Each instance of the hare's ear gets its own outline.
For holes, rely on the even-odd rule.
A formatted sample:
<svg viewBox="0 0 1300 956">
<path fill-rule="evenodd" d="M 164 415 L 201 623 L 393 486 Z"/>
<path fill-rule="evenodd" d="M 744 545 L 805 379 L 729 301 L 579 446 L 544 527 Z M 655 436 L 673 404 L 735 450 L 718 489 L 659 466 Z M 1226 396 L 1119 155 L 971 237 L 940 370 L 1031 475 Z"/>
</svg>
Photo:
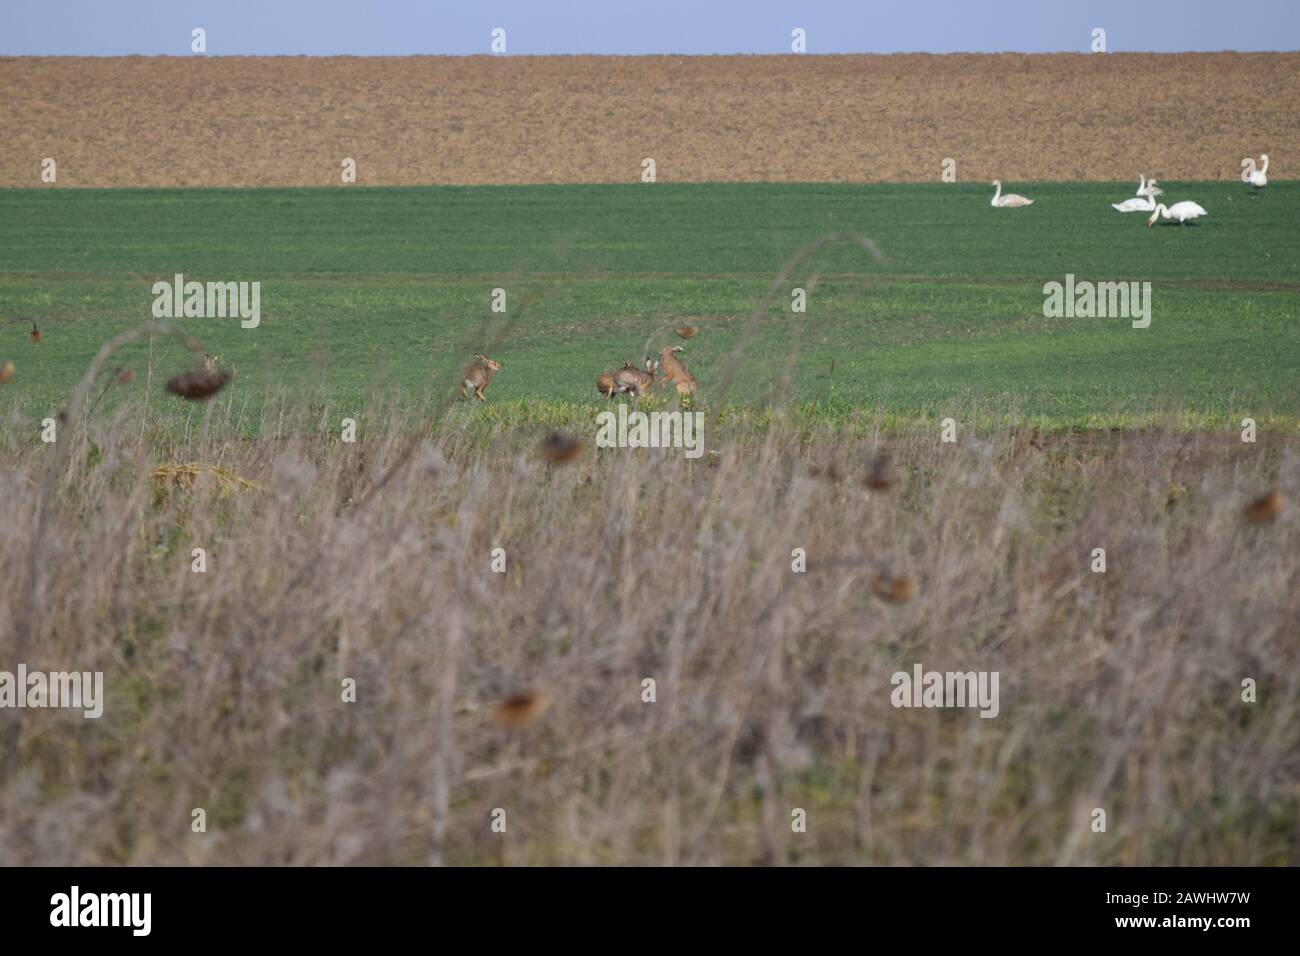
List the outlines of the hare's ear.
<svg viewBox="0 0 1300 956">
<path fill-rule="evenodd" d="M 653 364 L 653 371 L 657 371 L 658 370 L 660 366 L 660 362 L 656 360 Z"/>
<path fill-rule="evenodd" d="M 475 357 L 481 360 L 485 363 L 489 361 L 486 356 L 480 353 L 475 353 Z"/>
</svg>

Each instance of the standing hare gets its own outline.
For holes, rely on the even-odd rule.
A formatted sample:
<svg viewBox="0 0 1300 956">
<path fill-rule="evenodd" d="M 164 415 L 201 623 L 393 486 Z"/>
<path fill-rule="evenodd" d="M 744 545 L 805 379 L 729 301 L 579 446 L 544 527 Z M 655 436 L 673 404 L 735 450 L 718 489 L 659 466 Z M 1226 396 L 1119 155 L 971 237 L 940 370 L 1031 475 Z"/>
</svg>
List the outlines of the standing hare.
<svg viewBox="0 0 1300 956">
<path fill-rule="evenodd" d="M 678 394 L 694 394 L 699 386 L 696 379 L 676 353 L 683 351 L 683 346 L 666 346 L 662 352 L 662 366 L 664 370 L 664 381 L 675 383 Z"/>
<path fill-rule="evenodd" d="M 477 361 L 470 364 L 463 370 L 461 394 L 462 399 L 468 398 L 467 390 L 472 389 L 475 396 L 481 401 L 486 401 L 484 394 L 485 389 L 489 386 L 496 372 L 503 368 L 500 363 L 479 353 L 474 353 Z"/>
</svg>

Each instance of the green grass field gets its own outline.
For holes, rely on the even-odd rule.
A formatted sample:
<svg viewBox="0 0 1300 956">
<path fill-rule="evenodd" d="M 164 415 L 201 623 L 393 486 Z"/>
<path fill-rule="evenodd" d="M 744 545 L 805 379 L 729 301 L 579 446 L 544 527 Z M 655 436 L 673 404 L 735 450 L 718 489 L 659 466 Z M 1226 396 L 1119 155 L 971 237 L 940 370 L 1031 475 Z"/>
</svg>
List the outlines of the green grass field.
<svg viewBox="0 0 1300 956">
<path fill-rule="evenodd" d="M 1194 199 L 1210 212 L 1197 226 L 1145 228 L 1145 213 L 1119 214 L 1107 205 L 1131 195 L 1132 184 L 1008 183 L 1038 201 L 1028 209 L 994 210 L 984 184 L 884 185 L 675 185 L 214 190 L 0 190 L 0 360 L 14 359 L 18 374 L 0 390 L 0 410 L 47 411 L 58 406 L 106 339 L 151 317 L 152 284 L 180 272 L 197 281 L 261 281 L 261 327 L 244 331 L 236 319 L 182 319 L 177 322 L 237 372 L 231 395 L 324 394 L 336 402 L 364 401 L 377 392 L 419 394 L 479 349 L 491 288 L 505 287 L 512 310 L 528 297 L 529 307 L 493 355 L 505 364 L 488 395 L 502 409 L 594 407 L 596 373 L 640 356 L 646 337 L 680 319 L 700 325 L 684 356 L 704 386 L 704 404 L 760 295 L 793 249 L 823 233 L 848 229 L 874 239 L 888 259 L 880 263 L 848 244 L 825 248 L 797 270 L 788 287 L 815 285 L 805 314 L 791 314 L 789 288 L 779 295 L 745 351 L 746 371 L 727 399 L 747 406 L 790 399 L 839 417 L 861 409 L 909 419 L 974 408 L 986 416 L 1031 419 L 1049 426 L 1137 421 L 1173 410 L 1195 423 L 1226 425 L 1243 414 L 1295 428 L 1300 411 L 1300 182 L 1275 182 L 1257 197 L 1240 184 L 1165 183 L 1165 200 Z M 1127 319 L 1043 318 L 1043 284 L 1066 276 L 1096 281 L 1149 280 L 1153 296 L 1151 328 L 1134 330 Z M 155 351 L 154 384 L 186 362 L 180 349 L 170 345 Z M 123 351 L 138 376 L 122 395 L 145 388 L 146 344 Z M 47 338 L 33 347 L 16 316 L 34 316 Z"/>
</svg>

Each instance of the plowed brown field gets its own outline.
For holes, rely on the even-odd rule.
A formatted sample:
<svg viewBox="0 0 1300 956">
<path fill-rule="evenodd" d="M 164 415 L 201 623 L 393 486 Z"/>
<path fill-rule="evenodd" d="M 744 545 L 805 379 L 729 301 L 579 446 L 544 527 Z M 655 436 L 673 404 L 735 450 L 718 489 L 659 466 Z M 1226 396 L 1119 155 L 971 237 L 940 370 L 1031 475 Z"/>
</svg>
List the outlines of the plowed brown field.
<svg viewBox="0 0 1300 956">
<path fill-rule="evenodd" d="M 1125 180 L 1141 171 L 1167 179 L 1235 179 L 1244 155 L 1273 154 L 1272 176 L 1285 179 L 1300 150 L 1300 53 L 1214 54 L 897 55 L 692 57 L 128 58 L 0 58 L 0 187 L 39 185 L 42 158 L 57 159 L 59 187 L 337 185 L 341 159 L 353 157 L 361 184 L 636 182 L 645 157 L 655 158 L 659 181 L 937 181 L 943 157 L 955 159 L 959 180 Z"/>
</svg>

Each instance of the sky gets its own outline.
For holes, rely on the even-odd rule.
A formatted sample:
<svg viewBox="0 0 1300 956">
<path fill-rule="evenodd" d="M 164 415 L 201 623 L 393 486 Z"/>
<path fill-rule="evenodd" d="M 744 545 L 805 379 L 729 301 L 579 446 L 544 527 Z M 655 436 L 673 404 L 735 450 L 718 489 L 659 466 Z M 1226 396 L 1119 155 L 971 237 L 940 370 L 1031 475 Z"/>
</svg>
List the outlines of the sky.
<svg viewBox="0 0 1300 956">
<path fill-rule="evenodd" d="M 493 28 L 506 30 L 506 54 L 690 54 L 789 53 L 793 28 L 806 31 L 807 53 L 976 52 L 1089 52 L 1095 27 L 1106 30 L 1106 51 L 1300 51 L 1300 0 L 1024 0 L 614 0 L 0 0 L 0 55 L 191 55 L 191 30 L 199 26 L 206 31 L 207 55 L 464 55 L 489 53 Z"/>
</svg>

